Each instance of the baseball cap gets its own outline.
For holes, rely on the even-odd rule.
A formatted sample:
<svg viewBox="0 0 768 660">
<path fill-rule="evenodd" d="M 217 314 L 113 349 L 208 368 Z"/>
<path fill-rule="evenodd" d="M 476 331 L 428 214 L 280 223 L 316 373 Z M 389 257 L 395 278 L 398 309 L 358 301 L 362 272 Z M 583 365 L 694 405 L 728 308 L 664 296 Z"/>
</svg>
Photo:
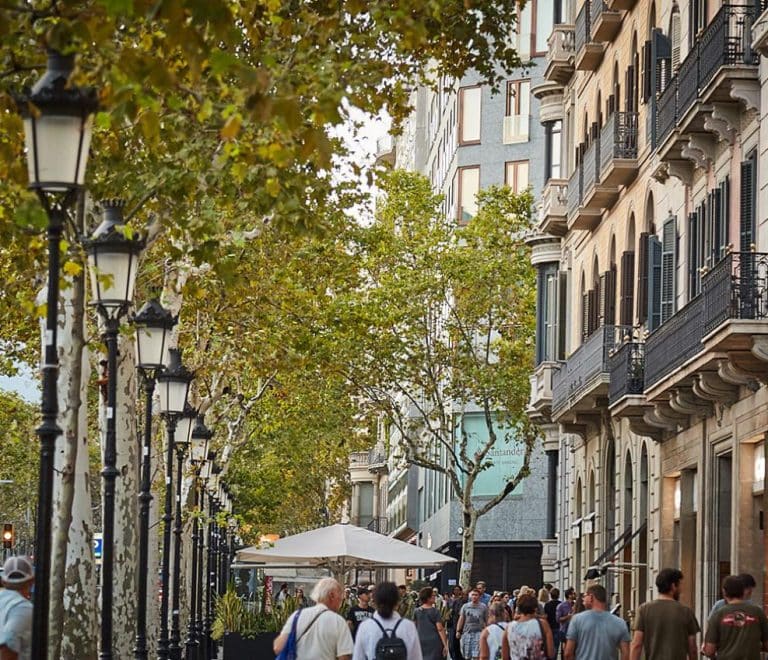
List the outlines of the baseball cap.
<svg viewBox="0 0 768 660">
<path fill-rule="evenodd" d="M 2 582 L 13 585 L 22 584 L 30 580 L 34 577 L 34 570 L 32 562 L 28 557 L 21 555 L 9 557 L 6 561 L 3 566 Z"/>
</svg>

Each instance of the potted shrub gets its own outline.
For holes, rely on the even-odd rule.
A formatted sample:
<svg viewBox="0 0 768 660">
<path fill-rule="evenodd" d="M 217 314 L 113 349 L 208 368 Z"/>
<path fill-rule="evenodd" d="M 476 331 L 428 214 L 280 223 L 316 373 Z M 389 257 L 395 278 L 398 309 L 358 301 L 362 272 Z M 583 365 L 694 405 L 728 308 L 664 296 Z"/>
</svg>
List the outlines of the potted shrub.
<svg viewBox="0 0 768 660">
<path fill-rule="evenodd" d="M 224 660 L 242 660 L 242 658 L 252 657 L 261 660 L 275 660 L 272 645 L 288 617 L 298 607 L 294 598 L 288 598 L 283 602 L 282 607 L 258 611 L 249 607 L 236 593 L 233 585 L 229 585 L 225 594 L 216 600 L 215 617 L 212 627 L 212 638 L 223 643 Z"/>
</svg>

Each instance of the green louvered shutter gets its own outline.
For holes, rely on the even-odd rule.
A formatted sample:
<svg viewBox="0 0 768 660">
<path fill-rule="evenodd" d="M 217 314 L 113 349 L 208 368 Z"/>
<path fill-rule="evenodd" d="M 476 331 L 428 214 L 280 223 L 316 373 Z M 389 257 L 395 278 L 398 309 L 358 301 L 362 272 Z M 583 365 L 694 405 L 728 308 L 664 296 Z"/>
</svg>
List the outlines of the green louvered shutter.
<svg viewBox="0 0 768 660">
<path fill-rule="evenodd" d="M 652 332 L 661 325 L 661 283 L 662 245 L 658 238 L 654 235 L 649 235 L 646 242 L 647 248 L 647 315 L 648 329 Z"/>
<path fill-rule="evenodd" d="M 676 251 L 677 236 L 676 231 L 676 219 L 673 215 L 663 223 L 662 230 L 661 281 L 661 324 L 665 323 L 675 312 L 675 296 L 676 264 L 677 260 Z"/>
</svg>

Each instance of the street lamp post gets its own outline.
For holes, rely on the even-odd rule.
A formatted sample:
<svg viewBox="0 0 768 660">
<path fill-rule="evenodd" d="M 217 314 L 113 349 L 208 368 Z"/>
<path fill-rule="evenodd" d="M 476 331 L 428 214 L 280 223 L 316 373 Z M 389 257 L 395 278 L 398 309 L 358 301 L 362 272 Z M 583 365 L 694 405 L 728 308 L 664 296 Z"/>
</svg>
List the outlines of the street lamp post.
<svg viewBox="0 0 768 660">
<path fill-rule="evenodd" d="M 48 250 L 47 299 L 45 346 L 41 372 L 42 387 L 41 424 L 36 431 L 40 441 L 40 454 L 37 522 L 35 548 L 35 592 L 32 631 L 31 659 L 45 660 L 48 652 L 51 548 L 51 530 L 53 511 L 54 444 L 61 431 L 57 424 L 58 408 L 57 386 L 59 365 L 57 347 L 59 296 L 60 245 L 65 222 L 69 211 L 83 187 L 91 137 L 92 117 L 98 106 L 96 90 L 89 88 L 80 88 L 68 84 L 75 65 L 75 56 L 50 51 L 48 55 L 47 70 L 36 84 L 15 97 L 17 107 L 23 118 L 29 177 L 29 188 L 36 192 L 48 217 L 47 238 Z"/>
<path fill-rule="evenodd" d="M 103 502 L 102 599 L 100 658 L 107 660 L 112 659 L 114 545 L 116 480 L 118 476 L 116 430 L 118 336 L 121 318 L 127 313 L 132 301 L 136 278 L 138 258 L 145 245 L 144 239 L 130 239 L 124 232 L 125 224 L 123 216 L 124 201 L 120 200 L 107 200 L 102 203 L 104 219 L 85 245 L 89 260 L 92 286 L 97 309 L 105 324 L 104 336 L 107 349 L 107 415 L 102 476 L 104 481 Z"/>
<path fill-rule="evenodd" d="M 199 567 L 198 618 L 196 626 L 198 640 L 200 640 L 201 660 L 209 660 L 209 641 L 211 606 L 209 599 L 209 573 L 211 542 L 210 500 L 208 495 L 209 483 L 212 477 L 217 452 L 210 450 L 202 471 L 202 487 L 200 493 L 200 504 L 201 512 L 205 512 L 208 501 L 208 520 L 206 528 L 200 528 Z M 203 608 L 205 603 L 205 613 Z"/>
<path fill-rule="evenodd" d="M 206 615 L 205 630 L 207 645 L 207 658 L 211 659 L 215 657 L 215 642 L 212 637 L 213 611 L 213 601 L 216 590 L 216 553 L 217 537 L 215 520 L 217 513 L 215 494 L 218 489 L 218 483 L 221 467 L 214 462 L 211 469 L 211 474 L 208 480 L 208 494 L 209 516 L 207 572 Z"/>
<path fill-rule="evenodd" d="M 195 510 L 195 516 L 192 523 L 192 563 L 190 612 L 185 643 L 187 660 L 197 660 L 200 643 L 198 621 L 199 594 L 201 590 L 198 584 L 198 572 L 202 573 L 203 567 L 199 555 L 198 546 L 202 546 L 199 529 L 199 522 L 198 507 L 202 508 L 199 494 L 201 473 L 204 467 L 208 453 L 208 444 L 213 434 L 205 425 L 203 416 L 199 415 L 195 426 L 192 431 L 191 460 L 194 469 L 193 492 L 193 503 Z"/>
<path fill-rule="evenodd" d="M 183 414 L 193 374 L 181 364 L 181 352 L 176 349 L 168 349 L 168 365 L 157 374 L 156 379 L 160 387 L 160 412 L 164 416 L 167 428 L 165 498 L 163 521 L 164 521 L 161 578 L 161 609 L 160 632 L 158 642 L 158 660 L 169 660 L 169 629 L 168 624 L 169 602 L 169 582 L 173 496 L 172 483 L 175 433 L 179 416 Z"/>
<path fill-rule="evenodd" d="M 142 467 L 141 488 L 139 496 L 139 544 L 137 628 L 134 656 L 136 660 L 147 660 L 148 652 L 146 632 L 147 624 L 147 611 L 149 539 L 149 522 L 150 504 L 152 500 L 151 487 L 152 402 L 154 394 L 156 373 L 164 366 L 166 359 L 168 335 L 178 320 L 156 300 L 151 300 L 143 306 L 133 319 L 136 330 L 136 343 L 137 365 L 143 380 L 145 397 L 145 415 L 142 457 Z"/>
<path fill-rule="evenodd" d="M 171 660 L 181 660 L 180 602 L 181 554 L 183 525 L 182 514 L 182 491 L 183 469 L 188 448 L 190 444 L 192 431 L 196 418 L 196 411 L 188 405 L 183 414 L 179 419 L 174 443 L 175 447 L 177 463 L 175 524 L 174 531 L 174 560 L 172 602 L 172 623 L 169 648 Z"/>
</svg>

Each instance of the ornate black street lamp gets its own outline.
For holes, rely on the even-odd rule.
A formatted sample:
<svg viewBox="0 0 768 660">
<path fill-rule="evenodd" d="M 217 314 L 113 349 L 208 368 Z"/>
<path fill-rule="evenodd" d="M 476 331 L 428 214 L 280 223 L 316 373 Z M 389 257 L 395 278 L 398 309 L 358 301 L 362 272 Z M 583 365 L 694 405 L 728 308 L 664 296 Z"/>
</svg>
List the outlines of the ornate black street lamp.
<svg viewBox="0 0 768 660">
<path fill-rule="evenodd" d="M 123 216 L 124 202 L 120 200 L 109 200 L 102 202 L 104 219 L 89 240 L 85 241 L 85 248 L 88 254 L 95 305 L 104 322 L 104 336 L 107 349 L 107 368 L 108 374 L 106 428 L 102 476 L 104 482 L 103 501 L 102 602 L 101 622 L 100 659 L 112 659 L 113 599 L 115 500 L 116 480 L 119 474 L 117 466 L 116 428 L 118 335 L 121 318 L 127 313 L 132 302 L 139 256 L 145 245 L 143 238 L 129 238 Z"/>
<path fill-rule="evenodd" d="M 171 660 L 181 660 L 180 601 L 181 554 L 183 525 L 182 514 L 182 492 L 183 470 L 188 450 L 190 445 L 192 432 L 197 416 L 196 410 L 188 405 L 185 411 L 178 421 L 174 444 L 177 458 L 175 525 L 174 530 L 174 559 L 172 599 L 172 623 L 169 648 Z"/>
<path fill-rule="evenodd" d="M 199 415 L 195 426 L 192 431 L 191 460 L 194 472 L 193 487 L 193 503 L 195 514 L 192 523 L 192 564 L 190 606 L 190 612 L 185 643 L 187 660 L 197 660 L 200 642 L 198 623 L 199 586 L 198 571 L 202 573 L 203 567 L 199 555 L 198 545 L 202 546 L 201 537 L 202 535 L 199 530 L 199 515 L 198 508 L 203 508 L 199 497 L 201 474 L 205 465 L 208 454 L 208 446 L 213 434 L 205 425 L 203 416 Z"/>
<path fill-rule="evenodd" d="M 37 522 L 35 548 L 35 590 L 31 656 L 33 660 L 45 660 L 48 654 L 51 548 L 51 530 L 53 510 L 53 486 L 55 442 L 61 431 L 57 423 L 58 409 L 57 386 L 59 365 L 57 347 L 59 298 L 60 242 L 68 213 L 83 187 L 91 137 L 92 115 L 99 108 L 96 90 L 68 85 L 74 68 L 75 56 L 49 52 L 46 72 L 36 84 L 15 97 L 18 109 L 23 118 L 30 188 L 36 192 L 47 214 L 48 269 L 45 347 L 41 371 L 42 382 L 41 423 L 36 432 L 40 441 L 40 455 Z"/>
<path fill-rule="evenodd" d="M 198 618 L 196 624 L 197 637 L 200 642 L 201 660 L 208 660 L 210 643 L 209 639 L 211 610 L 211 604 L 209 598 L 209 571 L 211 539 L 210 533 L 211 527 L 211 522 L 209 518 L 207 524 L 207 543 L 206 539 L 206 528 L 201 527 L 200 531 L 199 554 L 198 605 L 197 610 Z M 201 514 L 205 512 L 208 499 L 208 492 L 209 482 L 212 476 L 216 457 L 216 451 L 209 450 L 206 461 L 201 472 L 200 508 Z M 205 602 L 206 611 L 202 610 Z M 210 516 L 210 505 L 208 511 Z"/>
<path fill-rule="evenodd" d="M 156 300 L 151 300 L 143 306 L 132 321 L 136 327 L 136 344 L 137 366 L 143 381 L 145 398 L 145 416 L 142 455 L 142 472 L 139 499 L 139 544 L 138 595 L 136 643 L 134 651 L 135 660 L 147 660 L 148 652 L 146 632 L 147 624 L 147 598 L 149 542 L 149 524 L 150 504 L 152 500 L 151 485 L 152 401 L 155 389 L 155 376 L 167 361 L 167 351 L 170 332 L 178 320 Z"/>
<path fill-rule="evenodd" d="M 207 485 L 209 512 L 208 546 L 207 569 L 206 617 L 205 630 L 207 645 L 207 658 L 212 659 L 216 657 L 216 641 L 212 638 L 213 610 L 213 603 L 216 592 L 216 582 L 217 572 L 216 567 L 217 537 L 216 517 L 218 512 L 215 500 L 215 496 L 218 491 L 218 484 L 221 467 L 214 462 L 212 466 Z"/>
<path fill-rule="evenodd" d="M 169 628 L 168 624 L 169 604 L 169 582 L 171 543 L 171 529 L 173 506 L 173 466 L 175 437 L 178 421 L 185 409 L 190 384 L 194 375 L 181 364 L 181 352 L 176 349 L 168 349 L 168 365 L 155 376 L 159 387 L 159 409 L 165 419 L 167 428 L 166 449 L 166 469 L 165 496 L 161 578 L 161 609 L 160 632 L 158 642 L 158 660 L 165 660 L 169 659 Z"/>
</svg>

